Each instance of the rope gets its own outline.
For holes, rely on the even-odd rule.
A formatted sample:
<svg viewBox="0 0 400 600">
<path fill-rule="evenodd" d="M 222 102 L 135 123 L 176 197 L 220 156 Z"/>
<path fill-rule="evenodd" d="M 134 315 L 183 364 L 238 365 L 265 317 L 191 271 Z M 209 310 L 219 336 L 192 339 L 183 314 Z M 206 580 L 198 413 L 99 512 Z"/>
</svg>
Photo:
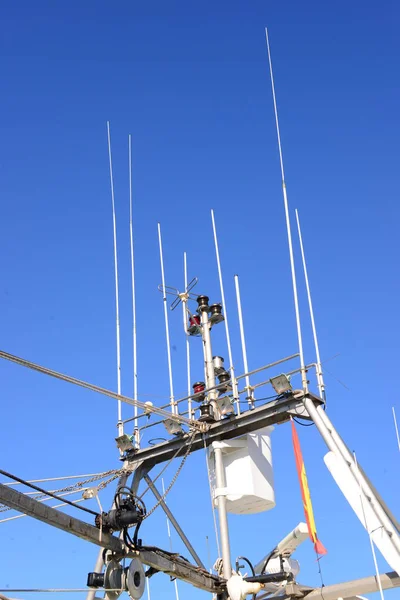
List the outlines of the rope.
<svg viewBox="0 0 400 600">
<path fill-rule="evenodd" d="M 0 524 L 1 523 L 21 518 L 29 516 L 24 513 L 13 516 L 3 519 L 0 520 Z M 54 509 L 62 507 L 66 505 L 64 501 L 63 503 L 54 505 L 50 508 L 54 508 Z M 73 505 L 74 504 L 86 501 L 85 500 L 85 498 L 82 498 L 72 501 Z"/>
<path fill-rule="evenodd" d="M 16 485 L 22 484 L 37 490 L 41 490 L 41 493 L 34 498 L 39 501 L 42 498 L 57 497 L 53 494 L 59 494 L 65 492 L 79 491 L 85 486 L 98 480 L 103 479 L 109 475 L 113 475 L 109 479 L 101 483 L 98 487 L 98 491 L 104 488 L 128 469 L 122 468 L 117 470 L 115 469 L 95 474 L 86 480 L 78 482 L 69 486 L 48 492 L 36 486 L 32 485 L 32 481 L 25 481 L 8 474 L 7 475 L 8 477 L 16 479 Z M 12 509 L 0 503 L 0 512 L 5 512 Z M 0 470 L 0 473 L 5 474 L 5 472 Z"/>
<path fill-rule="evenodd" d="M 115 399 L 140 408 L 147 413 L 154 413 L 166 418 L 173 420 L 186 425 L 190 428 L 204 431 L 205 427 L 204 423 L 188 419 L 181 415 L 174 413 L 170 413 L 153 405 L 151 406 L 137 400 L 111 391 L 101 387 L 55 371 L 19 357 L 0 350 L 0 358 L 4 359 L 19 365 L 50 376 L 55 378 L 78 386 Z"/>
<path fill-rule="evenodd" d="M 60 500 L 61 498 L 51 492 L 45 490 L 18 477 L 5 471 L 1 470 L 0 469 L 0 473 L 5 476 L 19 482 L 40 492 L 55 499 Z M 89 509 L 80 506 L 78 508 L 91 514 L 97 517 L 97 513 Z M 71 501 L 64 499 L 63 501 L 67 504 L 74 506 L 74 505 Z"/>
<path fill-rule="evenodd" d="M 43 494 L 39 494 L 35 492 L 27 492 L 23 494 L 27 496 L 29 495 L 33 495 L 32 499 L 37 500 L 37 501 L 42 503 L 47 501 L 51 499 L 49 496 L 42 498 Z M 79 492 L 81 490 L 73 490 L 75 491 L 71 491 L 59 494 L 59 497 L 63 497 L 69 495 L 75 494 Z M 11 508 L 3 504 L 4 505 L 0 505 L 0 513 L 5 512 L 12 510 Z M 83 490 L 86 490 L 90 488 L 88 488 L 83 488 Z M 56 490 L 50 490 L 53 492 Z"/>
</svg>

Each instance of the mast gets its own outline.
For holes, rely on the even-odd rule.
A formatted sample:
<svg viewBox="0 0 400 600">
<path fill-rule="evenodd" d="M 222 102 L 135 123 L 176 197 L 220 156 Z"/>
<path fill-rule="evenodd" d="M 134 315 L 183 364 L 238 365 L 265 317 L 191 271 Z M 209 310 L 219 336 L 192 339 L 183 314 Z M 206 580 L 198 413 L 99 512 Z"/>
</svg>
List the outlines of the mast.
<svg viewBox="0 0 400 600">
<path fill-rule="evenodd" d="M 284 204 L 288 241 L 292 281 L 297 332 L 299 349 L 301 373 L 303 390 L 308 393 L 307 373 L 306 375 L 303 348 L 301 326 L 298 301 L 298 297 L 296 277 L 293 251 L 291 230 L 287 194 L 285 179 L 281 140 L 274 82 L 271 55 L 267 28 L 265 28 L 266 39 L 268 54 L 269 66 L 271 83 L 274 109 L 278 145 L 282 182 L 282 188 Z"/>
<path fill-rule="evenodd" d="M 295 209 L 296 218 L 301 251 L 304 275 L 305 279 L 311 321 L 316 355 L 317 363 L 317 383 L 321 398 L 325 401 L 325 388 L 322 369 L 322 365 L 320 356 L 318 340 L 314 316 L 313 306 L 312 301 L 307 268 L 304 250 L 301 230 L 299 217 L 297 209 Z"/>
<path fill-rule="evenodd" d="M 107 120 L 108 151 L 109 163 L 111 194 L 112 205 L 113 227 L 114 257 L 115 285 L 116 320 L 116 339 L 117 361 L 117 391 L 118 395 L 121 395 L 121 371 L 120 348 L 120 329 L 119 306 L 119 287 L 118 270 L 117 247 L 116 215 L 115 208 L 114 186 L 112 162 L 110 130 L 110 124 Z M 121 400 L 118 400 L 118 435 L 122 437 L 124 430 L 124 426 L 122 420 L 122 405 Z"/>
<path fill-rule="evenodd" d="M 220 442 L 212 442 L 214 452 L 215 460 L 216 489 L 220 491 L 217 499 L 223 567 L 223 576 L 228 580 L 231 576 L 232 569 L 231 564 L 229 534 L 226 504 L 226 497 L 223 492 L 226 487 L 225 471 L 222 456 L 222 448 Z M 201 316 L 202 336 L 204 351 L 205 365 L 206 385 L 209 390 L 208 395 L 209 401 L 215 412 L 215 417 L 220 418 L 216 406 L 216 400 L 218 396 L 218 392 L 215 388 L 216 383 L 212 351 L 210 331 L 208 296 L 199 296 L 197 300 L 199 305 L 198 310 Z"/>
<path fill-rule="evenodd" d="M 132 309 L 133 327 L 132 331 L 133 341 L 133 397 L 137 400 L 138 389 L 137 388 L 137 344 L 136 321 L 136 307 L 135 284 L 134 252 L 133 225 L 133 212 L 132 189 L 132 161 L 131 134 L 128 138 L 129 160 L 129 192 L 130 214 L 130 243 L 131 265 L 132 298 Z M 138 420 L 137 422 L 138 409 L 135 404 L 134 411 L 134 433 L 136 446 L 138 447 L 139 443 L 138 432 Z"/>
</svg>

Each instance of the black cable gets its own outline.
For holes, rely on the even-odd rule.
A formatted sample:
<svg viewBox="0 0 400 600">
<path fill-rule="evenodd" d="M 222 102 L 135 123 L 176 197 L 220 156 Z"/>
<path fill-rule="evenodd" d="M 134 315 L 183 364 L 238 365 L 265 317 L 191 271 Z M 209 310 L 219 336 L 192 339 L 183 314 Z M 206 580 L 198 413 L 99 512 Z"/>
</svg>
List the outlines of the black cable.
<svg viewBox="0 0 400 600">
<path fill-rule="evenodd" d="M 260 572 L 260 576 L 261 575 L 265 573 L 265 570 L 269 562 L 274 555 L 276 551 L 275 548 L 267 557 L 262 568 Z"/>
<path fill-rule="evenodd" d="M 300 425 L 305 427 L 309 427 L 314 425 L 314 422 L 308 423 L 303 423 L 295 418 L 296 417 L 292 417 L 295 422 Z"/>
<path fill-rule="evenodd" d="M 261 398 L 253 399 L 252 402 L 258 402 L 266 400 L 271 400 L 279 398 L 280 395 L 276 395 L 278 394 L 272 396 Z M 248 404 L 248 400 L 240 400 L 240 403 L 243 403 Z"/>
<path fill-rule="evenodd" d="M 236 572 L 239 573 L 239 560 L 242 560 L 246 562 L 250 568 L 253 576 L 255 576 L 255 571 L 251 561 L 244 556 L 238 556 L 236 559 L 235 564 L 236 568 Z"/>
<path fill-rule="evenodd" d="M 236 567 L 236 571 L 239 575 L 239 571 L 240 567 L 239 564 L 239 560 L 243 560 L 247 563 L 251 570 L 253 577 L 255 577 L 255 571 L 251 561 L 244 556 L 238 556 L 236 559 L 235 565 Z M 256 594 L 253 594 L 252 596 L 253 600 L 256 600 Z"/>
<path fill-rule="evenodd" d="M 87 508 L 78 505 L 68 500 L 64 497 L 60 497 L 55 494 L 26 481 L 18 477 L 0 469 L 0 474 L 1 474 L 22 484 L 35 490 L 45 494 L 46 495 L 56 499 L 62 502 L 89 513 L 97 517 L 99 514 Z"/>
</svg>

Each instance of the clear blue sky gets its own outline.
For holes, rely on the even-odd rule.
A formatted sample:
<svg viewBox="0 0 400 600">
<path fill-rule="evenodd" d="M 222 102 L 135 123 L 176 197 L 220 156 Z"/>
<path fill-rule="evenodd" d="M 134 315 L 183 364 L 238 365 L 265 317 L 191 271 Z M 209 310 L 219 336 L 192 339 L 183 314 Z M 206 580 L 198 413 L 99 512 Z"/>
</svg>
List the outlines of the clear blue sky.
<svg viewBox="0 0 400 600">
<path fill-rule="evenodd" d="M 198 290 L 220 301 L 209 210 L 215 208 L 237 370 L 242 368 L 232 275 L 240 275 L 250 368 L 256 367 L 297 351 L 288 254 L 264 32 L 268 24 L 273 55 L 290 207 L 300 210 L 323 360 L 341 354 L 325 366 L 329 414 L 395 513 L 398 505 L 399 460 L 391 412 L 392 404 L 400 410 L 397 388 L 399 323 L 399 204 L 398 200 L 400 11 L 395 2 L 276 2 L 256 0 L 249 2 L 57 2 L 2 2 L 0 111 L 2 118 L 0 156 L 1 348 L 69 374 L 116 390 L 112 229 L 105 122 L 111 120 L 120 258 L 123 392 L 132 395 L 127 134 L 133 135 L 139 363 L 139 398 L 169 396 L 162 305 L 157 286 L 160 281 L 156 222 L 162 222 L 167 284 L 182 286 L 182 251 L 188 252 L 190 276 L 199 276 Z M 2 406 L 2 468 L 28 478 L 101 471 L 119 464 L 114 446 L 116 411 L 115 402 L 0 362 Z M 0 587 L 82 587 L 98 549 L 26 518 L 1 525 Z M 320 536 L 330 553 L 321 563 L 326 584 L 374 573 L 367 535 L 344 501 L 323 464 L 324 446 L 313 428 L 299 430 Z M 277 508 L 263 516 L 231 519 L 232 554 L 258 559 L 303 518 L 288 425 L 273 432 Z M 205 535 L 214 538 L 203 453 L 190 458 L 169 500 L 190 537 L 197 539 L 199 551 L 207 562 Z M 185 348 L 179 313 L 170 315 L 176 395 L 185 394 Z M 143 528 L 144 542 L 168 547 L 164 516 L 158 511 Z M 320 580 L 310 542 L 300 550 L 301 582 L 318 585 Z M 315 359 L 301 276 L 300 295 L 307 362 Z M 174 588 L 160 574 L 152 580 L 153 597 L 174 598 Z M 200 354 L 193 340 L 193 380 L 202 377 Z M 227 356 L 222 328 L 215 338 L 215 353 Z M 182 599 L 202 595 L 180 585 Z M 379 556 L 381 571 L 388 568 Z"/>
</svg>

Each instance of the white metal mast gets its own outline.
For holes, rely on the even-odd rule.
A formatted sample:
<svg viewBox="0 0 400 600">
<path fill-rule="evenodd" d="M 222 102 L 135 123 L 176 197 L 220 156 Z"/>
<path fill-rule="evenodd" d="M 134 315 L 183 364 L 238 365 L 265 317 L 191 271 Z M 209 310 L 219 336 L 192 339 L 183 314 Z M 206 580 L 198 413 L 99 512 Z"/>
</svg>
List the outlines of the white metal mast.
<svg viewBox="0 0 400 600">
<path fill-rule="evenodd" d="M 237 383 L 235 376 L 233 362 L 229 329 L 227 310 L 225 299 L 223 282 L 218 243 L 215 221 L 213 209 L 211 210 L 211 214 L 215 248 L 217 264 L 222 302 L 224 313 L 225 328 L 228 353 L 230 367 L 232 388 L 234 400 L 235 400 L 238 414 L 240 414 L 240 407 Z"/>
<path fill-rule="evenodd" d="M 287 195 L 284 171 L 282 149 L 279 124 L 275 90 L 269 41 L 267 28 L 265 28 L 266 39 L 268 55 L 270 75 L 272 90 L 274 109 L 277 136 L 279 153 L 282 182 L 282 187 L 284 204 L 286 221 L 292 280 L 297 331 L 299 349 L 302 383 L 304 391 L 308 391 L 307 374 L 306 374 L 303 349 L 301 326 L 298 301 L 297 285 L 293 252 L 291 229 Z"/>
<path fill-rule="evenodd" d="M 187 372 L 187 385 L 188 405 L 188 417 L 192 418 L 191 382 L 190 356 L 190 350 L 189 337 L 190 336 L 186 335 L 186 350 Z M 186 293 L 188 283 L 187 268 L 187 255 L 184 251 L 184 287 Z M 185 331 L 187 330 L 187 299 L 186 301 L 182 301 L 184 325 Z"/>
<path fill-rule="evenodd" d="M 245 373 L 249 372 L 248 366 L 246 345 L 245 340 L 243 320 L 242 311 L 239 281 L 238 275 L 235 275 L 234 277 L 236 293 L 238 313 L 240 331 L 242 351 L 244 371 Z M 252 389 L 250 385 L 250 379 L 249 375 L 246 375 L 245 380 L 246 381 L 247 397 L 249 408 L 254 408 Z"/>
<path fill-rule="evenodd" d="M 325 399 L 325 388 L 322 369 L 322 365 L 320 356 L 318 340 L 314 316 L 314 313 L 309 283 L 308 274 L 304 250 L 301 230 L 299 217 L 297 209 L 295 209 L 296 218 L 301 251 L 304 274 L 307 292 L 308 302 L 313 334 L 316 355 L 317 363 L 317 380 L 319 392 L 322 399 Z"/>
<path fill-rule="evenodd" d="M 138 391 L 137 384 L 137 343 L 136 320 L 136 307 L 135 284 L 134 253 L 133 224 L 133 212 L 132 189 L 132 159 L 131 136 L 130 134 L 128 138 L 129 158 L 129 190 L 130 212 L 130 242 L 131 264 L 132 297 L 132 306 L 133 328 L 132 332 L 133 338 L 133 396 L 137 401 L 137 395 Z M 138 432 L 138 420 L 137 422 L 138 409 L 135 404 L 134 411 L 135 420 L 134 423 L 134 433 L 136 447 L 139 443 Z"/>
<path fill-rule="evenodd" d="M 110 124 L 107 120 L 108 149 L 110 177 L 111 193 L 112 206 L 113 224 L 114 258 L 115 278 L 115 290 L 116 312 L 116 335 L 117 357 L 117 391 L 118 395 L 121 395 L 121 371 L 120 348 L 120 329 L 119 306 L 119 288 L 118 271 L 117 248 L 116 214 L 115 209 L 114 187 L 112 163 L 110 128 Z M 124 429 L 122 418 L 122 405 L 121 400 L 118 400 L 118 434 L 119 436 L 123 435 Z"/>
<path fill-rule="evenodd" d="M 163 295 L 164 315 L 165 322 L 166 340 L 167 347 L 168 369 L 169 375 L 170 397 L 170 401 L 171 411 L 174 415 L 177 412 L 175 404 L 174 395 L 173 385 L 172 366 L 170 346 L 169 326 L 167 301 L 165 283 L 164 265 L 163 258 L 161 231 L 160 223 L 158 223 L 158 237 L 159 241 L 160 261 L 161 268 L 162 286 Z"/>
</svg>

